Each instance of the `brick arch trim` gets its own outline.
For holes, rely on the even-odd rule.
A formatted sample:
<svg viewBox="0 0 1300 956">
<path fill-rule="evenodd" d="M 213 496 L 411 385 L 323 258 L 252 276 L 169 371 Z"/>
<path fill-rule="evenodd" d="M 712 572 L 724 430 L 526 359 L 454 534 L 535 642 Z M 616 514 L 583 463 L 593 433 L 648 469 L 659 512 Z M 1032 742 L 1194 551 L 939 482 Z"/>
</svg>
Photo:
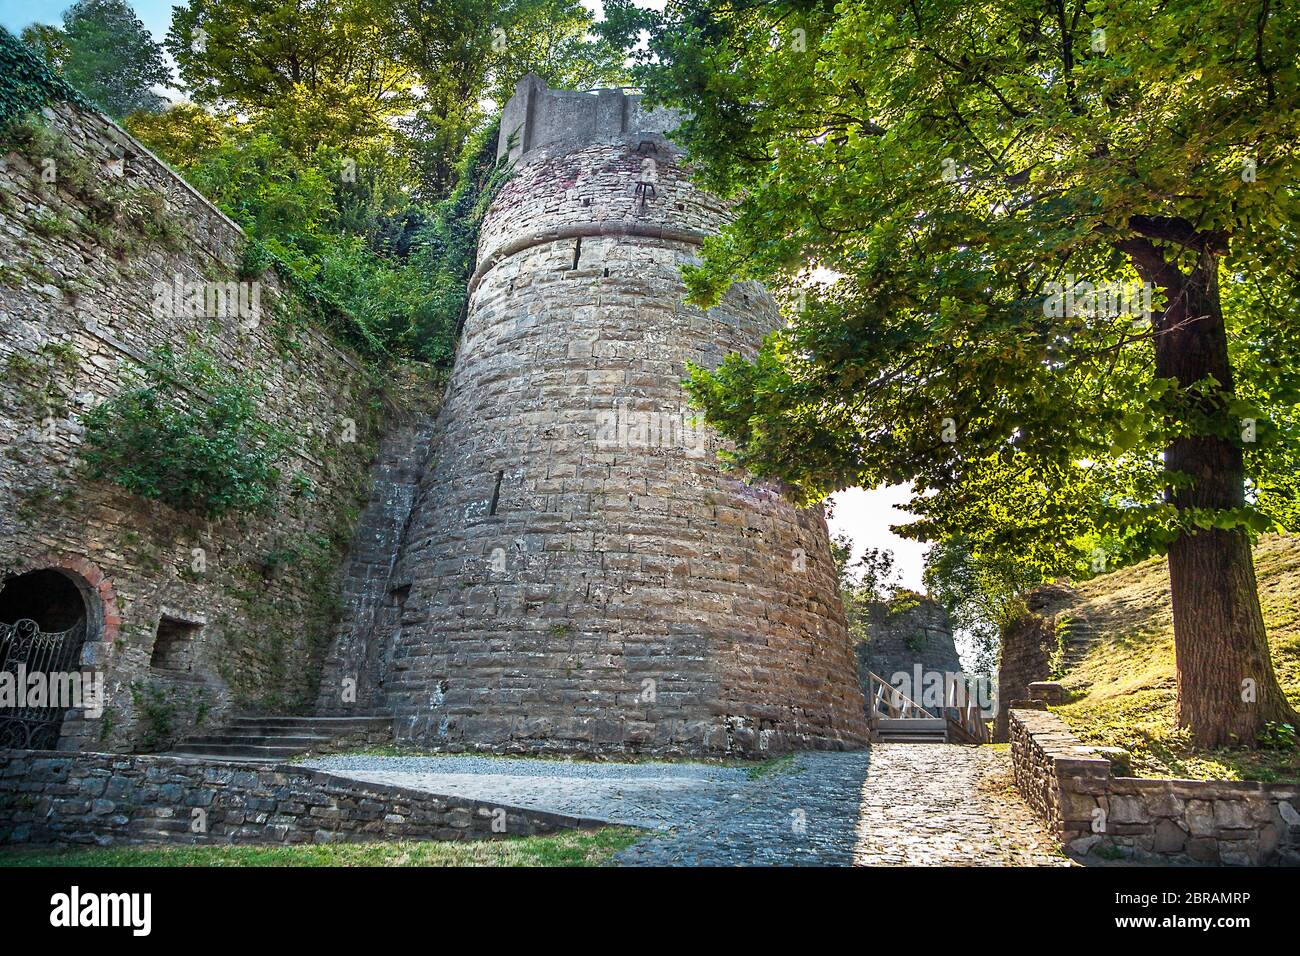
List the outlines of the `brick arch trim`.
<svg viewBox="0 0 1300 956">
<path fill-rule="evenodd" d="M 69 576 L 78 587 L 87 605 L 88 632 L 85 640 L 111 643 L 119 637 L 122 622 L 112 581 L 95 563 L 80 554 L 44 554 L 25 562 L 10 573 L 16 575 L 39 570 L 58 570 Z"/>
</svg>

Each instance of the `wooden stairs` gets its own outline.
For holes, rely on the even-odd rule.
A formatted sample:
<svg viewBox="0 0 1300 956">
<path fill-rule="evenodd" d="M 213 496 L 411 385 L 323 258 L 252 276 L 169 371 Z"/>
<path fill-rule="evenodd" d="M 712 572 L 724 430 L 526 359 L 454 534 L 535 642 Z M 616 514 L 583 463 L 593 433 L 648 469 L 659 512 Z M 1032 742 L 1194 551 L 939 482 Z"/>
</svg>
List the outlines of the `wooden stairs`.
<svg viewBox="0 0 1300 956">
<path fill-rule="evenodd" d="M 874 673 L 870 673 L 870 705 L 869 720 L 872 740 L 881 743 L 951 743 L 980 744 L 990 742 L 991 735 L 980 711 L 973 702 L 960 707 L 955 699 L 934 713 L 922 707 Z"/>
</svg>

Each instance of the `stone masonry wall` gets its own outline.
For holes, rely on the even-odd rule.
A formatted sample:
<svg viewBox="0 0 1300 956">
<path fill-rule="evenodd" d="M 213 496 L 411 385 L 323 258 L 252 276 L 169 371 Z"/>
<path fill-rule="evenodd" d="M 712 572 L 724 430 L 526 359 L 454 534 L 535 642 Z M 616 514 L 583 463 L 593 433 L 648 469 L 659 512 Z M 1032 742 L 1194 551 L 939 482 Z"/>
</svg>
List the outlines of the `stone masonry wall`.
<svg viewBox="0 0 1300 956">
<path fill-rule="evenodd" d="M 109 709 L 100 720 L 66 719 L 61 747 L 116 749 L 165 744 L 201 721 L 211 726 L 233 707 L 282 710 L 310 708 L 333 590 L 329 583 L 365 488 L 377 407 L 369 378 L 357 360 L 322 334 L 290 321 L 273 274 L 261 276 L 260 320 L 174 316 L 157 310 L 155 283 L 236 281 L 245 241 L 239 228 L 121 129 L 99 114 L 62 105 L 44 112 L 53 140 L 21 141 L 0 163 L 0 538 L 0 579 L 40 568 L 56 568 L 79 586 L 89 607 L 90 632 L 81 661 L 105 674 Z M 262 415 L 295 437 L 297 452 L 282 464 L 287 486 L 273 515 L 210 522 L 134 496 L 113 484 L 87 481 L 77 469 L 84 411 L 124 388 L 124 375 L 161 346 L 183 347 L 194 340 L 233 372 L 254 374 L 263 385 Z M 77 189 L 75 174 L 130 189 L 133 199 L 159 203 L 149 221 L 157 238 L 125 237 L 123 227 Z M 155 641 L 162 617 L 182 622 L 184 653 L 157 661 Z M 58 143 L 57 156 L 42 153 L 49 141 Z M 297 494 L 287 483 L 298 473 Z"/>
<path fill-rule="evenodd" d="M 1051 660 L 1058 644 L 1054 619 L 1030 611 L 1003 629 L 1001 636 L 997 692 L 1001 705 L 995 718 L 993 738 L 995 742 L 1008 742 L 1010 702 L 1032 698 L 1028 685 L 1047 679 L 1051 674 Z"/>
<path fill-rule="evenodd" d="M 599 825 L 593 821 L 342 778 L 307 768 L 206 762 L 170 757 L 0 750 L 0 845 L 53 844 L 292 844 L 395 840 L 457 840 L 528 836 Z"/>
<path fill-rule="evenodd" d="M 416 492 L 435 445 L 436 409 L 409 410 L 401 419 L 388 422 L 372 471 L 373 481 L 371 497 L 358 522 L 341 575 L 342 614 L 324 662 L 315 713 L 325 715 L 371 714 L 379 708 L 382 680 L 393 647 L 371 639 L 375 633 L 390 633 L 398 626 L 407 590 L 391 586 L 393 570 L 409 523 Z"/>
<path fill-rule="evenodd" d="M 874 672 L 888 682 L 896 672 L 913 673 L 915 665 L 920 664 L 925 672 L 962 673 L 962 665 L 956 648 L 951 625 L 946 611 L 941 604 L 925 596 L 904 592 L 893 600 L 873 603 L 867 625 L 869 639 L 858 644 L 859 671 L 865 692 L 867 672 Z"/>
<path fill-rule="evenodd" d="M 401 554 L 388 586 L 401 608 L 369 640 L 381 649 L 380 698 L 395 710 L 397 737 L 437 748 L 751 754 L 800 747 L 848 747 L 866 740 L 862 704 L 822 513 L 792 508 L 776 489 L 719 470 L 717 436 L 692 426 L 682 382 L 688 361 L 712 367 L 731 351 L 749 355 L 780 318 L 772 298 L 752 283 L 734 287 L 720 306 L 706 312 L 684 306 L 680 268 L 694 259 L 698 238 L 722 223 L 722 204 L 693 188 L 661 129 L 646 128 L 635 97 L 618 101 L 620 120 L 587 140 L 522 152 L 516 174 L 497 197 L 483 226 L 469 312 L 440 427 L 439 452 L 421 484 Z"/>
<path fill-rule="evenodd" d="M 1300 785 L 1113 777 L 1111 761 L 1073 736 L 1060 718 L 1044 710 L 1011 710 L 1010 727 L 1013 770 L 1018 789 L 1035 812 L 1072 853 L 1124 856 L 1143 862 L 1182 861 L 1236 865 L 1284 864 L 1300 866 Z"/>
</svg>

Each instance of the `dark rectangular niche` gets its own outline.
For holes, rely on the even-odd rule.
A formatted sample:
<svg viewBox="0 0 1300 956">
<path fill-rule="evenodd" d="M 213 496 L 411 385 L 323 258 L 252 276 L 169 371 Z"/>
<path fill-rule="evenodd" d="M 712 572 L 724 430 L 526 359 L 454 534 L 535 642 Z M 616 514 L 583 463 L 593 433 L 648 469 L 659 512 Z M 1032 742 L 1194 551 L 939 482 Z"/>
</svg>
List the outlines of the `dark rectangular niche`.
<svg viewBox="0 0 1300 956">
<path fill-rule="evenodd" d="M 202 630 L 202 624 L 164 615 L 159 620 L 152 652 L 150 664 L 153 669 L 187 672 L 192 671 L 195 661 L 198 638 Z"/>
</svg>

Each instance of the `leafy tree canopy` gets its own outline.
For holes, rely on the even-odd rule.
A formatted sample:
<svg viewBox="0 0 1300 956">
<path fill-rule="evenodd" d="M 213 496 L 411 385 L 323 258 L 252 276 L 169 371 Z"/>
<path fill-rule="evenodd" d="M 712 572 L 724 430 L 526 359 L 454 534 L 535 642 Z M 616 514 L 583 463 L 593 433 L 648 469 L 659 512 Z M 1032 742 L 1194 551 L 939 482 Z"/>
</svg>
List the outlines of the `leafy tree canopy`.
<svg viewBox="0 0 1300 956">
<path fill-rule="evenodd" d="M 1063 551 L 1082 561 L 1104 533 L 1124 559 L 1158 549 L 1189 522 L 1215 522 L 1260 530 L 1293 521 L 1300 333 L 1296 304 L 1300 81 L 1295 60 L 1300 31 L 1293 13 L 1207 2 L 1044 6 L 1016 0 L 987 4 L 925 0 L 899 7 L 862 3 L 673 4 L 659 17 L 620 0 L 609 6 L 611 29 L 653 31 L 638 79 L 652 94 L 693 110 L 681 133 L 709 187 L 740 199 L 736 224 L 706 246 L 704 264 L 687 276 L 695 301 L 710 305 L 734 279 L 761 278 L 779 292 L 794 319 L 751 364 L 734 357 L 715 373 L 697 372 L 690 388 L 710 420 L 738 440 L 735 463 L 784 480 L 806 501 L 846 486 L 913 480 L 923 520 L 908 530 L 913 535 L 993 534 L 1047 571 L 1059 568 Z M 1069 316 L 1052 291 L 1084 281 L 1133 294 L 1141 309 L 1141 278 L 1122 244 L 1176 221 L 1221 239 L 1230 337 L 1242 388 L 1216 422 L 1202 421 L 1186 390 L 1155 373 L 1148 316 L 1089 311 L 1083 291 Z M 1175 434 L 1216 429 L 1242 442 L 1256 493 L 1247 507 L 1230 515 L 1177 514 L 1164 498 L 1163 451 Z M 1188 266 L 1199 254 L 1164 237 L 1154 240 L 1173 263 Z"/>
<path fill-rule="evenodd" d="M 22 39 L 38 52 L 100 110 L 116 119 L 138 111 L 159 111 L 167 101 L 152 88 L 170 83 L 171 76 L 160 47 L 124 0 L 78 0 L 64 13 L 62 29 L 47 25 L 35 25 L 23 31 Z"/>
</svg>

